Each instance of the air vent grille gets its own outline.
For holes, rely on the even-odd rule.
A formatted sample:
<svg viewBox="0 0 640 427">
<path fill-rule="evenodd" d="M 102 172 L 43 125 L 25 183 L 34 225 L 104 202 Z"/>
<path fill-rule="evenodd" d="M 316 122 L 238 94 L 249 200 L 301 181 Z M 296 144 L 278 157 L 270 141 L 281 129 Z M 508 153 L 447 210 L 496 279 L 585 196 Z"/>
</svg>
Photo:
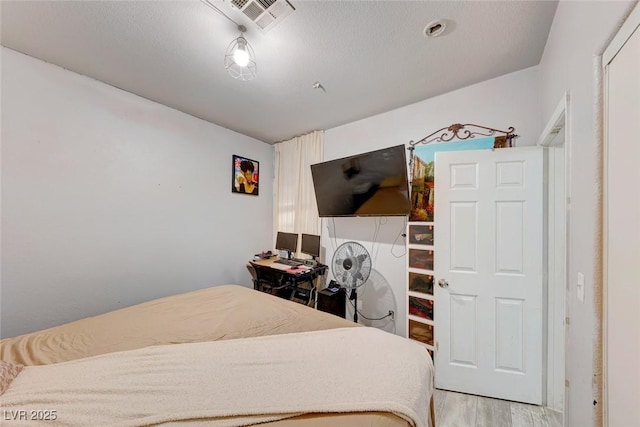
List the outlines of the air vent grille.
<svg viewBox="0 0 640 427">
<path fill-rule="evenodd" d="M 250 0 L 231 0 L 231 2 L 233 5 L 239 9 L 240 9 L 246 5 L 246 3 Z"/>
<path fill-rule="evenodd" d="M 247 5 L 247 6 L 243 11 L 251 20 L 255 22 L 260 16 L 264 11 L 256 2 L 252 2 Z"/>
<path fill-rule="evenodd" d="M 257 2 L 261 4 L 264 9 L 267 9 L 277 1 L 275 0 L 257 0 Z"/>
<path fill-rule="evenodd" d="M 266 28 L 275 21 L 275 18 L 269 13 L 265 13 L 264 15 L 254 22 L 258 25 L 258 27 L 263 30 Z"/>
<path fill-rule="evenodd" d="M 275 4 L 269 9 L 269 13 L 276 19 L 281 16 L 287 13 L 288 12 L 288 8 L 286 4 L 286 2 L 279 2 Z"/>
<path fill-rule="evenodd" d="M 229 0 L 233 10 L 236 8 L 239 10 L 254 23 L 265 33 L 280 23 L 283 19 L 291 14 L 296 9 L 286 0 Z"/>
</svg>

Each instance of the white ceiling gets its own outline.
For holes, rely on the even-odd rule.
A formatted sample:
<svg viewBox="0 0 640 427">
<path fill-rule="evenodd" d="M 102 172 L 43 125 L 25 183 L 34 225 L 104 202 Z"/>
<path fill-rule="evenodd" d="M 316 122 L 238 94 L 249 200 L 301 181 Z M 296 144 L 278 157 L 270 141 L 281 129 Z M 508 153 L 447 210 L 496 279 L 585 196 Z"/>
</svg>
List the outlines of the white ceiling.
<svg viewBox="0 0 640 427">
<path fill-rule="evenodd" d="M 246 83 L 230 78 L 223 66 L 224 51 L 238 33 L 234 24 L 199 1 L 57 1 L 1 1 L 1 41 L 3 45 L 269 143 L 289 138 L 316 129 L 327 129 L 537 64 L 541 57 L 557 4 L 552 1 L 313 1 L 289 0 L 297 10 L 265 35 L 249 20 L 232 11 L 228 1 L 212 1 L 221 9 L 248 28 L 245 36 L 256 52 L 259 77 Z M 440 38 L 426 38 L 421 33 L 428 22 L 441 18 L 455 21 L 455 30 Z M 327 91 L 312 89 L 314 81 L 320 81 Z"/>
</svg>

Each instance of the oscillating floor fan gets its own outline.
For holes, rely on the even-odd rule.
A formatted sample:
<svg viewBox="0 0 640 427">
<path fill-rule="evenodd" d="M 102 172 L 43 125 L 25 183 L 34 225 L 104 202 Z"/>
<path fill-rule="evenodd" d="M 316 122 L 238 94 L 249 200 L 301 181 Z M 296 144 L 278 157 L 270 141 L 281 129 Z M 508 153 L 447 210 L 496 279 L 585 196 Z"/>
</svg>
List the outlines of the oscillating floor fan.
<svg viewBox="0 0 640 427">
<path fill-rule="evenodd" d="M 370 274 L 372 266 L 371 258 L 369 253 L 363 245 L 353 241 L 342 243 L 333 254 L 332 262 L 333 274 L 337 282 L 343 287 L 351 290 L 349 298 L 354 300 L 354 322 L 358 323 L 357 298 L 357 288 L 365 284 Z"/>
</svg>

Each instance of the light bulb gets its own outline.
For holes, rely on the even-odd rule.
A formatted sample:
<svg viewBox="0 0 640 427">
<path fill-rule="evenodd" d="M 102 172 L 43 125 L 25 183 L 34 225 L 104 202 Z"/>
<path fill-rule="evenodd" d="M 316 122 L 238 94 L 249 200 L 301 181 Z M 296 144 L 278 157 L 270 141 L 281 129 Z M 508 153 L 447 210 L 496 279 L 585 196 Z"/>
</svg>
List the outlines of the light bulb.
<svg viewBox="0 0 640 427">
<path fill-rule="evenodd" d="M 249 64 L 250 60 L 250 56 L 246 49 L 246 44 L 239 42 L 233 54 L 233 58 L 235 63 L 241 67 L 245 67 Z"/>
</svg>

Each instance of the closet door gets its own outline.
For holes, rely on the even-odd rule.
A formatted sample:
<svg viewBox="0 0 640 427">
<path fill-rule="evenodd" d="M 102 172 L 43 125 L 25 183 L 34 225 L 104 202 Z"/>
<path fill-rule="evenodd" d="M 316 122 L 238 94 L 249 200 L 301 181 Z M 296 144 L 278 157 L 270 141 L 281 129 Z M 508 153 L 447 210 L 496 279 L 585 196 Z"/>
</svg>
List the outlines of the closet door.
<svg viewBox="0 0 640 427">
<path fill-rule="evenodd" d="M 640 239 L 640 26 L 640 7 L 636 6 L 631 18 L 635 17 L 635 25 L 629 29 L 628 21 L 620 32 L 626 31 L 626 36 L 617 42 L 618 48 L 606 55 L 612 58 L 606 66 L 605 143 L 605 290 L 606 294 L 605 361 L 606 415 L 609 427 L 626 426 L 640 426 Z"/>
</svg>

